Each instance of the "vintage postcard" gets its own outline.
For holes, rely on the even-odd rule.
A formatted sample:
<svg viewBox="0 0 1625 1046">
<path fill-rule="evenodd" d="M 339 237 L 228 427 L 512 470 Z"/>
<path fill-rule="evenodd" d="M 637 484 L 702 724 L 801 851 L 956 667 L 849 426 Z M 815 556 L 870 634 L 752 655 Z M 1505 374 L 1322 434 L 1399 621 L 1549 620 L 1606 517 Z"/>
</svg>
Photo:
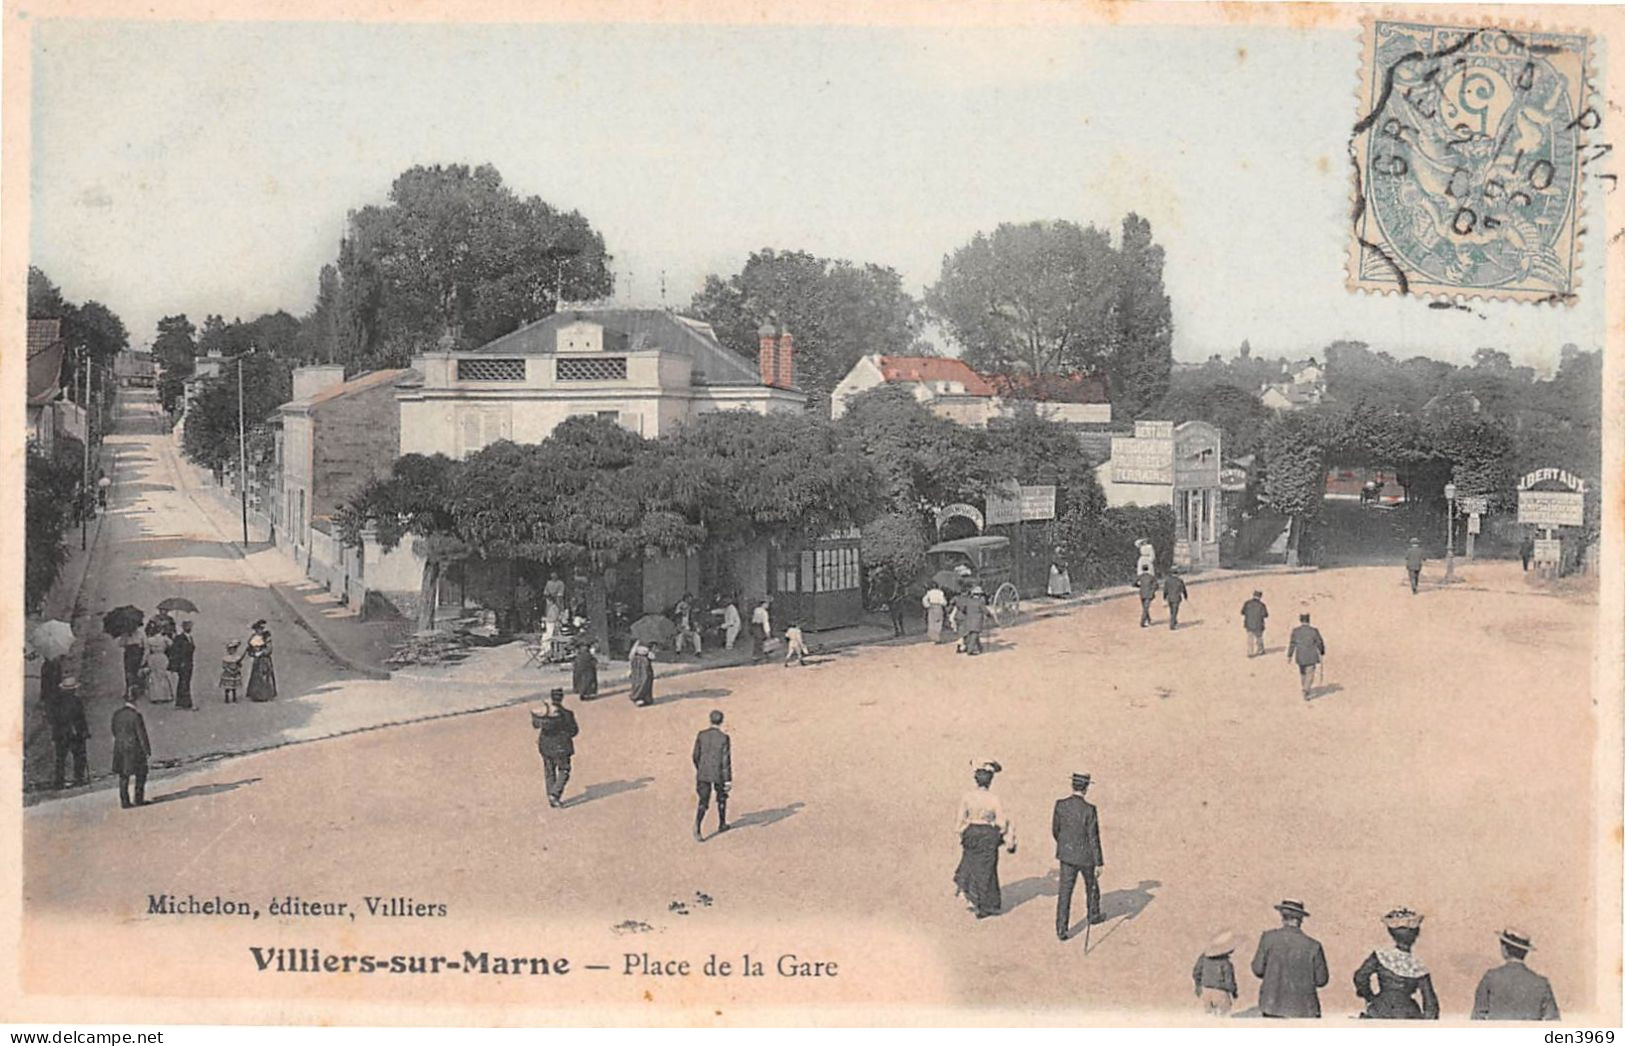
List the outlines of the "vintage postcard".
<svg viewBox="0 0 1625 1046">
<path fill-rule="evenodd" d="M 395 1025 L 1072 1024 L 1264 1029 L 1272 1019 L 1371 1029 L 1373 1019 L 1617 1026 L 1621 1015 L 1621 440 L 1625 199 L 1618 186 L 1625 17 L 1617 7 L 1067 3 L 224 3 L 7 0 L 4 11 L 0 381 L 6 390 L 5 667 L 0 1022 Z"/>
</svg>

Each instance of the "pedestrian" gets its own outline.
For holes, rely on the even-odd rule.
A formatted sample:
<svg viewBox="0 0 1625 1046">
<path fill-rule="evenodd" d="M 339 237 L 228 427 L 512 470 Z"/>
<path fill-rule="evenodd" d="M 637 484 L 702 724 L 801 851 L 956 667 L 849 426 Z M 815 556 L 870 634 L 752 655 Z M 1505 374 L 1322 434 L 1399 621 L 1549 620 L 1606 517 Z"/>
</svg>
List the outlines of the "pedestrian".
<svg viewBox="0 0 1625 1046">
<path fill-rule="evenodd" d="M 252 626 L 253 632 L 248 643 L 248 655 L 251 661 L 249 677 L 246 690 L 248 698 L 255 702 L 269 701 L 277 697 L 277 692 L 271 636 L 265 621 L 261 619 Z"/>
<path fill-rule="evenodd" d="M 1380 1019 L 1439 1019 L 1439 1006 L 1428 969 L 1413 953 L 1413 947 L 1419 935 L 1423 916 L 1409 908 L 1396 908 L 1385 914 L 1382 921 L 1395 947 L 1374 949 L 1354 974 L 1354 992 L 1367 1003 L 1361 1017 Z M 1372 977 L 1376 977 L 1376 990 L 1371 987 Z M 1420 1006 L 1413 996 L 1420 994 Z"/>
<path fill-rule="evenodd" d="M 60 657 L 48 660 L 42 670 L 41 699 L 51 734 L 55 756 L 52 788 L 57 791 L 65 787 L 67 762 L 71 754 L 73 765 L 73 785 L 86 785 L 88 778 L 86 743 L 90 733 L 76 677 L 58 678 L 48 689 L 45 684 L 47 667 L 56 662 L 60 673 Z"/>
<path fill-rule="evenodd" d="M 565 586 L 558 573 L 550 572 L 548 581 L 544 585 L 543 589 L 544 603 L 544 619 L 556 623 L 563 614 L 566 591 Z"/>
<path fill-rule="evenodd" d="M 1135 586 L 1138 592 L 1141 611 L 1140 620 L 1140 628 L 1148 627 L 1151 623 L 1150 606 L 1158 591 L 1158 582 L 1155 574 L 1150 572 L 1143 572 L 1137 575 Z"/>
<path fill-rule="evenodd" d="M 233 639 L 225 643 L 225 654 L 222 660 L 220 679 L 218 684 L 223 692 L 224 703 L 235 703 L 238 699 L 238 692 L 242 685 L 242 664 L 244 655 L 241 649 L 241 641 Z"/>
<path fill-rule="evenodd" d="M 133 632 L 124 638 L 122 653 L 126 696 L 144 697 L 146 692 L 146 652 L 145 643 L 138 633 Z"/>
<path fill-rule="evenodd" d="M 654 682 L 653 663 L 656 644 L 638 640 L 633 643 L 629 656 L 630 680 L 631 689 L 630 698 L 633 704 L 639 706 L 648 706 L 654 704 Z"/>
<path fill-rule="evenodd" d="M 771 599 L 763 597 L 753 609 L 751 617 L 752 650 L 753 663 L 760 663 L 765 657 L 765 644 L 772 634 L 770 613 Z"/>
<path fill-rule="evenodd" d="M 944 620 L 948 604 L 947 596 L 940 585 L 934 581 L 921 600 L 926 613 L 926 628 L 928 637 L 932 643 L 939 643 L 942 637 Z"/>
<path fill-rule="evenodd" d="M 1072 794 L 1055 802 L 1052 818 L 1052 835 L 1056 842 L 1059 865 L 1059 888 L 1057 897 L 1056 932 L 1059 940 L 1066 941 L 1070 935 L 1072 899 L 1076 880 L 1081 875 L 1085 886 L 1088 925 L 1097 925 L 1104 921 L 1101 908 L 1098 874 L 1103 862 L 1097 810 L 1085 797 L 1091 778 L 1089 774 L 1073 773 L 1071 777 Z"/>
<path fill-rule="evenodd" d="M 737 638 L 742 626 L 741 616 L 737 606 L 737 600 L 732 596 L 728 596 L 721 607 L 711 612 L 721 617 L 724 636 L 724 648 L 731 651 L 734 647 Z"/>
<path fill-rule="evenodd" d="M 1072 594 L 1072 587 L 1069 572 L 1057 561 L 1051 560 L 1047 593 L 1052 598 L 1069 598 Z"/>
<path fill-rule="evenodd" d="M 531 713 L 532 726 L 538 730 L 537 748 L 543 762 L 545 787 L 550 808 L 562 807 L 562 796 L 571 774 L 571 761 L 575 751 L 574 739 L 580 731 L 574 714 L 564 707 L 565 691 L 561 688 L 552 688 L 544 711 Z"/>
<path fill-rule="evenodd" d="M 1177 567 L 1171 569 L 1164 582 L 1163 595 L 1169 610 L 1169 630 L 1177 629 L 1179 610 L 1183 601 L 1188 598 L 1188 588 Z"/>
<path fill-rule="evenodd" d="M 1263 594 L 1261 590 L 1254 590 L 1251 598 L 1242 605 L 1241 612 L 1247 639 L 1249 657 L 1259 656 L 1265 653 L 1264 633 L 1269 612 L 1262 598 Z"/>
<path fill-rule="evenodd" d="M 1519 544 L 1519 554 L 1523 571 L 1527 572 L 1531 563 L 1534 551 L 1534 541 L 1531 535 L 1526 533 Z"/>
<path fill-rule="evenodd" d="M 1310 614 L 1306 612 L 1299 615 L 1299 625 L 1295 627 L 1290 635 L 1285 657 L 1295 660 L 1300 672 L 1300 681 L 1304 699 L 1308 700 L 1312 694 L 1316 671 L 1326 650 L 1325 642 L 1320 632 L 1310 624 Z"/>
<path fill-rule="evenodd" d="M 168 655 L 168 670 L 176 675 L 175 702 L 177 709 L 194 710 L 191 692 L 191 685 L 195 661 L 195 642 L 192 636 L 193 621 L 182 622 L 180 631 L 170 643 Z"/>
<path fill-rule="evenodd" d="M 679 655 L 683 654 L 685 642 L 691 643 L 696 657 L 703 656 L 701 633 L 694 623 L 694 607 L 692 594 L 685 592 L 674 608 L 673 613 L 677 627 L 675 652 Z"/>
<path fill-rule="evenodd" d="M 1561 1016 L 1549 980 L 1526 967 L 1525 958 L 1534 948 L 1530 935 L 1520 930 L 1506 928 L 1497 935 L 1504 964 L 1486 972 L 1477 986 L 1472 1016 L 1474 1020 L 1560 1020 Z"/>
<path fill-rule="evenodd" d="M 1317 989 L 1328 985 L 1329 975 L 1322 945 L 1302 931 L 1302 922 L 1309 914 L 1300 901 L 1284 900 L 1275 906 L 1281 917 L 1282 926 L 1262 933 L 1251 967 L 1253 974 L 1261 980 L 1259 1010 L 1265 1018 L 1319 1018 L 1321 1013 Z"/>
<path fill-rule="evenodd" d="M 169 678 L 168 654 L 171 641 L 160 618 L 148 622 L 146 641 L 146 666 L 144 672 L 148 700 L 153 703 L 169 703 L 175 701 L 175 692 Z"/>
<path fill-rule="evenodd" d="M 906 634 L 905 621 L 907 587 L 901 578 L 887 568 L 890 584 L 890 593 L 886 602 L 886 606 L 894 634 L 894 638 L 901 638 Z"/>
<path fill-rule="evenodd" d="M 957 825 L 962 853 L 954 878 L 957 895 L 963 897 L 968 910 L 980 919 L 999 913 L 1003 907 L 998 870 L 999 850 L 1002 844 L 1010 854 L 1016 853 L 1017 843 L 1014 825 L 991 786 L 994 776 L 1003 770 L 998 762 L 984 759 L 973 762 L 973 778 L 976 786 L 961 797 Z"/>
<path fill-rule="evenodd" d="M 585 700 L 596 697 L 598 692 L 598 652 L 596 644 L 590 640 L 583 638 L 577 644 L 572 663 L 572 686 L 578 698 Z"/>
<path fill-rule="evenodd" d="M 114 712 L 111 721 L 111 734 L 113 741 L 113 757 L 112 770 L 118 776 L 121 808 L 146 805 L 145 786 L 148 774 L 151 746 L 143 716 L 136 707 L 133 695 L 126 695 L 123 706 Z M 134 800 L 132 804 L 129 787 L 133 779 L 134 785 Z"/>
<path fill-rule="evenodd" d="M 1405 558 L 1405 563 L 1411 591 L 1413 595 L 1417 594 L 1420 576 L 1424 561 L 1424 558 L 1419 539 L 1414 537 L 1410 539 Z"/>
<path fill-rule="evenodd" d="M 1195 994 L 1202 1002 L 1205 1013 L 1209 1016 L 1221 1017 L 1229 1015 L 1234 1001 L 1239 995 L 1232 956 L 1236 946 L 1235 935 L 1227 929 L 1216 936 L 1198 957 L 1192 971 Z"/>
<path fill-rule="evenodd" d="M 702 825 L 714 792 L 718 813 L 717 835 L 727 831 L 727 799 L 732 786 L 731 739 L 721 728 L 724 718 L 722 710 L 712 710 L 709 715 L 709 726 L 698 733 L 693 746 L 692 759 L 696 774 L 697 808 L 693 828 L 695 842 L 703 842 Z"/>
<path fill-rule="evenodd" d="M 1135 544 L 1138 550 L 1138 556 L 1136 568 L 1136 576 L 1148 573 L 1155 574 L 1155 548 L 1148 540 L 1141 538 L 1136 540 Z"/>
<path fill-rule="evenodd" d="M 983 651 L 981 634 L 985 627 L 988 612 L 984 588 L 976 584 L 967 595 L 960 597 L 963 601 L 959 605 L 958 622 L 962 632 L 959 649 L 963 653 L 972 656 L 980 655 Z"/>
<path fill-rule="evenodd" d="M 799 665 L 804 665 L 809 652 L 805 642 L 802 630 L 797 622 L 792 622 L 786 629 L 785 633 L 786 643 L 786 656 L 784 662 L 784 667 L 789 667 L 793 662 Z"/>
</svg>

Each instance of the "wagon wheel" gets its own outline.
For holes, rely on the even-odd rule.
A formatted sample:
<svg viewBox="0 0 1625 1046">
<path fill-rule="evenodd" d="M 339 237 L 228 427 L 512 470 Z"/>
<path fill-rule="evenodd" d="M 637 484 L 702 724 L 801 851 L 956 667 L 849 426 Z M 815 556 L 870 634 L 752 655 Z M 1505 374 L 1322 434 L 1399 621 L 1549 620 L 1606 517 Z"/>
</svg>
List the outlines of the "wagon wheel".
<svg viewBox="0 0 1625 1046">
<path fill-rule="evenodd" d="M 991 605 L 992 616 L 997 625 L 1003 627 L 1013 625 L 1019 613 L 1019 596 L 1016 588 L 1011 582 L 1004 582 L 995 592 Z"/>
</svg>

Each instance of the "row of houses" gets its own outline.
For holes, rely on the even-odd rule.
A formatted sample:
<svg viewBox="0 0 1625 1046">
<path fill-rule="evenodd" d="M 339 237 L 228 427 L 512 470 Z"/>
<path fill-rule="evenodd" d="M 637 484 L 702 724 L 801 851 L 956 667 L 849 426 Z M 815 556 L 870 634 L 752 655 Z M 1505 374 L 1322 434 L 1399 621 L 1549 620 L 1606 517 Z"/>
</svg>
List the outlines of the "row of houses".
<svg viewBox="0 0 1625 1046">
<path fill-rule="evenodd" d="M 67 347 L 60 318 L 32 318 L 27 321 L 26 343 L 27 385 L 25 406 L 27 438 L 47 454 L 52 453 L 65 438 L 77 441 L 82 445 L 88 437 L 88 412 L 70 400 L 62 384 L 62 374 L 67 355 Z"/>
<path fill-rule="evenodd" d="M 723 409 L 785 414 L 806 410 L 806 395 L 796 386 L 794 334 L 767 324 L 759 332 L 756 364 L 723 347 L 708 324 L 666 310 L 577 304 L 470 351 L 446 344 L 411 359 L 409 367 L 345 377 L 341 366 L 306 366 L 294 372 L 293 398 L 276 413 L 273 461 L 268 470 L 250 477 L 250 505 L 275 542 L 312 577 L 359 611 L 390 610 L 410 616 L 419 610 L 423 564 L 411 542 L 387 551 L 370 534 L 358 549 L 340 542 L 334 518 L 344 502 L 407 452 L 463 458 L 496 441 L 538 442 L 568 417 L 602 417 L 650 439 L 670 433 L 694 417 Z M 1074 429 L 1112 505 L 1171 505 L 1179 522 L 1178 560 L 1191 566 L 1217 565 L 1221 449 L 1217 430 L 1204 423 L 1113 425 L 1106 381 L 1090 374 L 1053 379 L 1043 387 L 1010 377 L 981 375 L 957 358 L 872 355 L 862 358 L 833 391 L 830 410 L 838 418 L 858 393 L 885 384 L 902 385 L 937 415 L 981 428 L 1028 408 Z M 785 613 L 816 629 L 849 623 L 862 613 L 858 535 L 840 533 L 800 548 L 777 548 L 765 543 L 725 557 L 674 557 L 627 565 L 601 578 L 562 578 L 596 621 L 665 610 L 684 593 L 732 593 L 747 601 L 770 595 Z M 450 609 L 473 605 L 509 611 L 519 624 L 540 602 L 545 566 L 469 561 L 448 569 L 432 599 Z M 219 361 L 204 357 L 194 382 L 220 375 Z"/>
</svg>

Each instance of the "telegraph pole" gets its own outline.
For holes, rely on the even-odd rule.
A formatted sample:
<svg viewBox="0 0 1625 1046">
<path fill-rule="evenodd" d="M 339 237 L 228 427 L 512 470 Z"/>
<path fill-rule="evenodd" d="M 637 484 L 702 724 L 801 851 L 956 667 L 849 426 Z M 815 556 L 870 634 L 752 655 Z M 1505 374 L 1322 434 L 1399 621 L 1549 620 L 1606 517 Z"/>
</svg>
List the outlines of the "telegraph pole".
<svg viewBox="0 0 1625 1046">
<path fill-rule="evenodd" d="M 237 357 L 238 426 L 239 433 L 239 475 L 238 480 L 240 495 L 242 530 L 242 542 L 245 550 L 249 542 L 248 529 L 246 450 L 243 392 L 243 365 L 244 353 Z"/>
<path fill-rule="evenodd" d="M 83 372 L 83 394 L 81 404 L 84 421 L 83 462 L 81 490 L 81 551 L 85 550 L 87 546 L 88 517 L 91 507 L 94 503 L 90 490 L 90 452 L 91 430 L 90 397 L 90 364 L 88 352 L 82 352 L 80 361 Z"/>
</svg>

